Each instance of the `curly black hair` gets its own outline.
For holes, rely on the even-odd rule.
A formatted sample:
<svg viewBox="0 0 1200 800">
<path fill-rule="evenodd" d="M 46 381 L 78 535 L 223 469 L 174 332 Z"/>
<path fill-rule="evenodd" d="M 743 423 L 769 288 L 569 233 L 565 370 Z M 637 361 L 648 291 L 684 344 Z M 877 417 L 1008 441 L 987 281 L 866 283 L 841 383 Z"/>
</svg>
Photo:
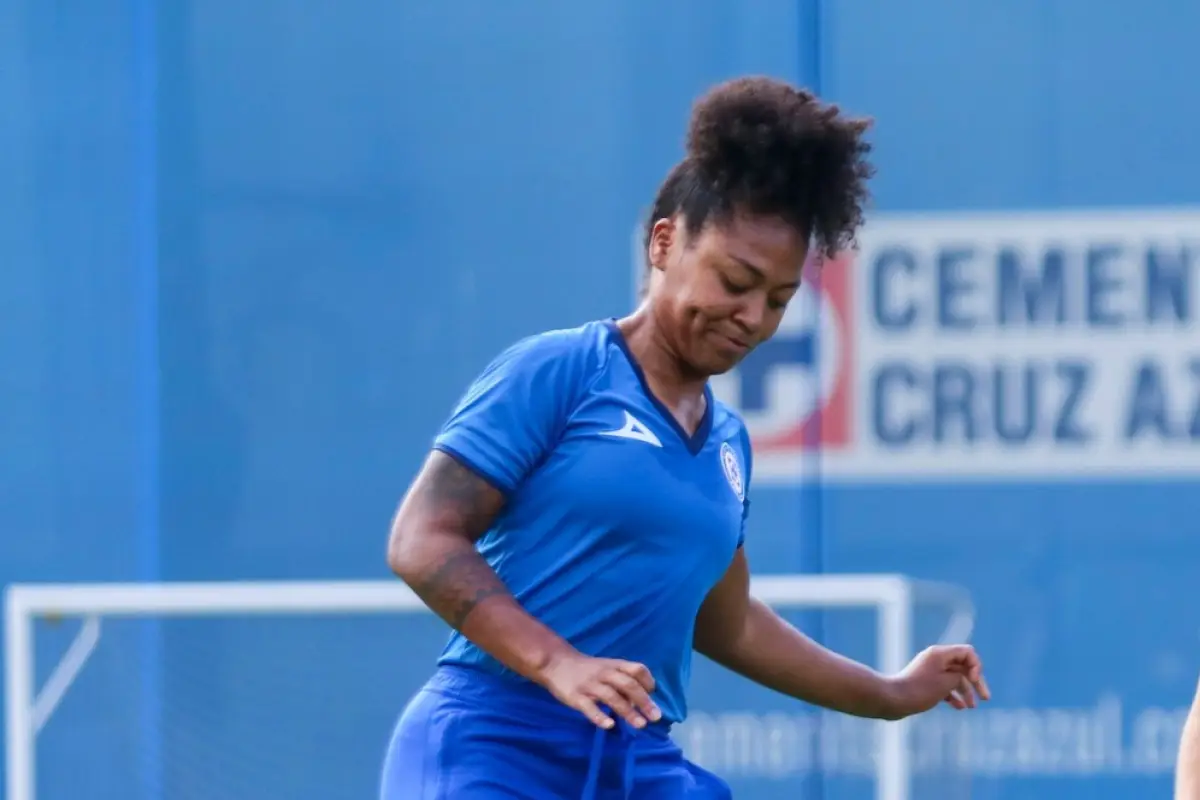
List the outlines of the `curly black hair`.
<svg viewBox="0 0 1200 800">
<path fill-rule="evenodd" d="M 725 221 L 738 212 L 781 217 L 817 245 L 816 255 L 830 258 L 854 244 L 869 196 L 867 183 L 875 170 L 867 159 L 872 147 L 864 137 L 871 124 L 870 119 L 844 116 L 836 105 L 824 104 L 808 91 L 768 77 L 742 77 L 715 86 L 695 102 L 687 130 L 685 158 L 673 168 L 658 191 L 644 234 L 647 248 L 654 222 L 682 212 L 689 235 L 697 234 L 708 221 Z"/>
</svg>

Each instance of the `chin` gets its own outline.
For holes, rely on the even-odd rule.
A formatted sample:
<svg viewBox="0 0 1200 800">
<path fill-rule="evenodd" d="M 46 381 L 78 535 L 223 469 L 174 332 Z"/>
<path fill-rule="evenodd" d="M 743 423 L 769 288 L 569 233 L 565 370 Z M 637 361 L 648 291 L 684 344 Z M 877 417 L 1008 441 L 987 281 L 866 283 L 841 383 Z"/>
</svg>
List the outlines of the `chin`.
<svg viewBox="0 0 1200 800">
<path fill-rule="evenodd" d="M 722 375 L 735 368 L 744 359 L 745 353 L 732 354 L 709 352 L 701 355 L 694 363 L 696 370 L 710 376 Z"/>
</svg>

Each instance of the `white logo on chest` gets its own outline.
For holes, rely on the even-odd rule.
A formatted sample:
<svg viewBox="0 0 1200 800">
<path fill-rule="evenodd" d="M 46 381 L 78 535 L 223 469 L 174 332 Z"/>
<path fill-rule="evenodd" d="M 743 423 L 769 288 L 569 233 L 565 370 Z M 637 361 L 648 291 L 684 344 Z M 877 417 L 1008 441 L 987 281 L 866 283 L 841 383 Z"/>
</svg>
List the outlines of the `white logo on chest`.
<svg viewBox="0 0 1200 800">
<path fill-rule="evenodd" d="M 601 432 L 602 435 L 644 442 L 653 446 L 661 448 L 662 444 L 655 434 L 645 425 L 635 418 L 626 410 L 624 414 L 625 421 L 623 427 L 615 430 Z"/>
<path fill-rule="evenodd" d="M 732 447 L 726 442 L 720 447 L 720 459 L 726 478 L 739 500 L 744 502 L 744 488 L 739 461 Z"/>
</svg>

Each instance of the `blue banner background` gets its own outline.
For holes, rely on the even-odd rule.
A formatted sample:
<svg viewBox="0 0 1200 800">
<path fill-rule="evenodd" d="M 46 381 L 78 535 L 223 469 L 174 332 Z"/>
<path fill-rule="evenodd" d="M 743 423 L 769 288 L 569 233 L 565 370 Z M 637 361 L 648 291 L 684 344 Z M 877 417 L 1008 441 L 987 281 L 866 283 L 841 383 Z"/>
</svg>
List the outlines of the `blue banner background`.
<svg viewBox="0 0 1200 800">
<path fill-rule="evenodd" d="M 877 121 L 880 211 L 1168 205 L 1195 201 L 1200 169 L 1194 146 L 1197 7 L 1171 1 L 1124 5 L 1066 0 L 905 4 L 766 0 L 750 14 L 733 0 L 587 3 L 360 2 L 299 9 L 296 3 L 105 0 L 82 4 L 5 0 L 0 42 L 0 354 L 5 371 L 0 399 L 0 581 L 386 577 L 382 554 L 388 519 L 448 407 L 500 344 L 529 332 L 625 312 L 630 299 L 629 232 L 679 148 L 690 100 L 716 79 L 758 71 L 798 80 Z M 798 485 L 757 490 L 749 553 L 762 572 L 883 571 L 953 581 L 969 588 L 980 610 L 977 642 L 989 660 L 1001 731 L 973 777 L 973 796 L 1106 800 L 1167 792 L 1170 753 L 1042 764 L 1020 752 L 1040 724 L 1076 751 L 1068 709 L 1091 710 L 1132 749 L 1159 713 L 1188 703 L 1200 654 L 1194 603 L 1200 499 L 1192 479 L 838 484 L 824 479 L 817 458 Z M 185 797 L 188 782 L 221 780 L 250 797 L 370 797 L 388 727 L 410 689 L 427 673 L 442 634 L 434 622 L 348 620 L 340 624 L 181 623 L 113 629 L 98 657 L 39 741 L 40 796 Z M 753 687 L 711 675 L 697 692 L 739 710 L 764 702 Z M 869 657 L 869 623 L 826 620 L 828 640 Z M 767 799 L 789 783 L 745 769 L 738 796 Z M 271 731 L 291 731 L 288 763 L 253 766 Z M 832 798 L 868 796 L 830 771 L 809 789 Z M 40 632 L 41 676 L 65 632 Z M 214 772 L 197 764 L 211 742 Z"/>
</svg>

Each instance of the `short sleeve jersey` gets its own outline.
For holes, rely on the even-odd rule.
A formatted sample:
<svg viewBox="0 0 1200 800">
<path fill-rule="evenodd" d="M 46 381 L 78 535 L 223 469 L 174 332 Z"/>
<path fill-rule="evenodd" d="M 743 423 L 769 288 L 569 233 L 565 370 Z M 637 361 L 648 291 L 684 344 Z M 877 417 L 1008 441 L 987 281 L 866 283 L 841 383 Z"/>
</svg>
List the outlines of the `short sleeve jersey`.
<svg viewBox="0 0 1200 800">
<path fill-rule="evenodd" d="M 506 506 L 477 547 L 524 608 L 585 654 L 645 663 L 656 679 L 655 699 L 668 721 L 684 720 L 695 620 L 703 599 L 724 574 L 743 541 L 751 460 L 749 437 L 742 420 L 707 391 L 706 416 L 691 436 L 651 393 L 614 320 L 605 320 L 523 339 L 497 357 L 473 383 L 437 437 L 434 446 L 463 463 L 506 495 Z M 503 674 L 505 668 L 461 635 L 453 633 L 439 663 L 470 665 Z"/>
</svg>

